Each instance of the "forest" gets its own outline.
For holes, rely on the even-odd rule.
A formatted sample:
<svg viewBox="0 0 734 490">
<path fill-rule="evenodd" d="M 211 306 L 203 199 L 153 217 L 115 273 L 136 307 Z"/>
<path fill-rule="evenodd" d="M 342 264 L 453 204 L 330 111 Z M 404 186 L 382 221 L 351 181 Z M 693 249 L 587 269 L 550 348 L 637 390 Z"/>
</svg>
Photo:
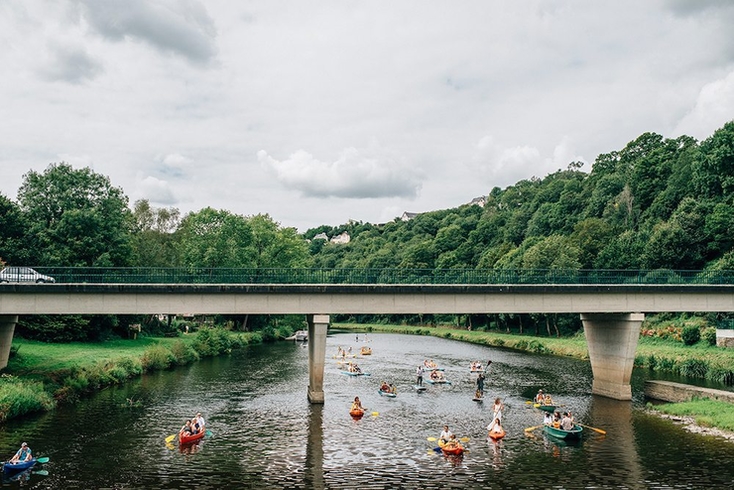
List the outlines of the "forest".
<svg viewBox="0 0 734 490">
<path fill-rule="evenodd" d="M 644 133 L 621 149 L 599 155 L 587 172 L 582 162 L 569 162 L 568 166 L 544 177 L 534 177 L 504 188 L 488 188 L 486 204 L 424 212 L 405 222 L 398 218 L 382 225 L 354 221 L 336 226 L 323 225 L 300 234 L 295 229 L 281 226 L 266 214 L 244 216 L 208 207 L 182 216 L 177 208 L 154 208 L 145 199 L 131 204 L 127 196 L 106 177 L 87 168 L 75 169 L 65 162 L 50 164 L 43 173 L 31 171 L 25 175 L 15 201 L 0 193 L 0 263 L 31 266 L 168 267 L 302 268 L 513 269 L 603 269 L 734 270 L 734 121 L 730 121 L 702 142 L 685 135 L 671 140 L 654 133 Z M 543 335 L 569 335 L 582 328 L 576 315 L 417 315 L 373 317 L 340 317 L 335 320 L 432 325 L 446 324 L 475 329 L 498 329 Z M 129 323 L 141 323 L 139 318 L 103 316 L 95 317 L 25 317 L 18 323 L 17 334 L 48 341 L 96 340 L 125 334 Z M 219 318 L 239 329 L 263 329 L 270 332 L 280 325 L 300 326 L 303 319 L 281 317 Z M 348 232 L 350 243 L 335 243 L 314 237 L 323 233 L 330 238 Z M 145 328 L 152 334 L 170 327 L 144 319 Z M 710 321 L 726 320 L 725 315 L 715 315 Z"/>
</svg>

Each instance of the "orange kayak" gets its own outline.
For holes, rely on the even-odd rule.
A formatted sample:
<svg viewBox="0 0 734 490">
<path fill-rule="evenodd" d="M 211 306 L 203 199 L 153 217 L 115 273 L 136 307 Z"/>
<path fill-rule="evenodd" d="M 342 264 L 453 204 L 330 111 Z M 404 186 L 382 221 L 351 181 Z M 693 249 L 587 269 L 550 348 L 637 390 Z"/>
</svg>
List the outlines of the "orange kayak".
<svg viewBox="0 0 734 490">
<path fill-rule="evenodd" d="M 364 414 L 364 410 L 357 409 L 353 409 L 349 412 L 352 417 L 357 418 L 361 418 Z"/>
<path fill-rule="evenodd" d="M 494 440 L 499 440 L 506 436 L 504 429 L 501 429 L 501 432 L 497 432 L 491 431 L 488 433 L 488 437 Z"/>
</svg>

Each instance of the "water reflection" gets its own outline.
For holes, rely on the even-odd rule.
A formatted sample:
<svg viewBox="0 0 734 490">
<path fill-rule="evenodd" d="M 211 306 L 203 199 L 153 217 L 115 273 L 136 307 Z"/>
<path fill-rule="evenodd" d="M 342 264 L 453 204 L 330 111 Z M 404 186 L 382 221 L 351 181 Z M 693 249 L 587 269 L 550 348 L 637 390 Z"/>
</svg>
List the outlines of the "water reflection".
<svg viewBox="0 0 734 490">
<path fill-rule="evenodd" d="M 324 476 L 323 423 L 323 405 L 319 404 L 311 406 L 309 421 L 309 427 L 306 454 L 305 483 L 307 487 L 317 489 L 325 488 Z"/>
</svg>

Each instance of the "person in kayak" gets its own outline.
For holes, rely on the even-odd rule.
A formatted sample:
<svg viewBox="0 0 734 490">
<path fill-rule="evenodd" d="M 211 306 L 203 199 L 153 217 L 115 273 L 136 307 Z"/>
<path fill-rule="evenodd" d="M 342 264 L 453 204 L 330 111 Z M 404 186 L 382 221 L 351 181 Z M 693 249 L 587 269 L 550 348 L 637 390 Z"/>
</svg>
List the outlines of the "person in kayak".
<svg viewBox="0 0 734 490">
<path fill-rule="evenodd" d="M 30 448 L 26 442 L 23 442 L 20 448 L 10 460 L 9 463 L 15 463 L 29 461 L 32 459 L 32 452 Z"/>
<path fill-rule="evenodd" d="M 381 384 L 380 391 L 387 393 L 388 393 L 391 391 L 390 386 L 386 381 L 383 381 Z"/>
<path fill-rule="evenodd" d="M 192 420 L 193 430 L 194 428 L 195 433 L 197 433 L 201 432 L 205 430 L 205 421 L 200 412 L 197 412 L 195 416 Z"/>
<path fill-rule="evenodd" d="M 442 432 L 440 434 L 439 438 L 439 442 L 443 441 L 443 443 L 445 443 L 449 441 L 454 436 L 450 430 L 449 429 L 448 425 L 445 425 Z"/>
<path fill-rule="evenodd" d="M 182 427 L 179 432 L 179 437 L 183 435 L 184 436 L 189 436 L 193 434 L 194 433 L 194 429 L 193 429 L 191 420 L 187 419 Z"/>
<path fill-rule="evenodd" d="M 418 386 L 422 386 L 423 384 L 423 377 L 424 371 L 423 366 L 419 365 L 416 370 L 416 385 Z"/>
<path fill-rule="evenodd" d="M 352 401 L 351 411 L 354 411 L 359 410 L 364 411 L 364 408 L 362 407 L 361 402 L 358 396 L 355 396 L 353 403 Z"/>
</svg>

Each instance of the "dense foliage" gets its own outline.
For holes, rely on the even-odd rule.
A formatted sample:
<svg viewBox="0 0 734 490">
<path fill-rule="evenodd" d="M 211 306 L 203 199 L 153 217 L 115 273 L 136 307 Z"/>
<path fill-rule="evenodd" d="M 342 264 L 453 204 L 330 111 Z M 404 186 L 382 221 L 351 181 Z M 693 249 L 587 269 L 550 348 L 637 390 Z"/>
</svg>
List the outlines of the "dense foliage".
<svg viewBox="0 0 734 490">
<path fill-rule="evenodd" d="M 87 168 L 75 171 L 66 163 L 52 164 L 44 173 L 28 172 L 18 193 L 18 204 L 0 194 L 0 259 L 11 264 L 173 267 L 269 267 L 483 269 L 734 269 L 734 150 L 734 120 L 700 143 L 687 135 L 671 139 L 647 132 L 620 149 L 599 155 L 588 174 L 579 161 L 542 178 L 534 177 L 503 189 L 495 187 L 488 192 L 485 206 L 468 204 L 452 209 L 425 212 L 405 222 L 399 219 L 383 224 L 352 222 L 335 227 L 324 225 L 300 235 L 294 229 L 281 227 L 267 215 L 243 216 L 209 207 L 182 217 L 176 208 L 154 208 L 146 201 L 138 201 L 129 210 L 127 197 L 106 178 Z M 507 315 L 340 317 L 335 320 L 349 320 L 429 324 L 446 323 L 474 329 L 492 328 L 558 335 L 576 332 L 581 326 L 576 315 Z M 48 339 L 99 339 L 99 332 L 124 335 L 130 322 L 149 324 L 145 319 L 128 318 L 121 321 L 101 318 L 61 320 L 24 319 L 23 334 Z M 226 318 L 237 328 L 277 330 L 279 317 Z M 350 243 L 335 243 L 315 236 L 335 237 L 347 232 Z"/>
</svg>

